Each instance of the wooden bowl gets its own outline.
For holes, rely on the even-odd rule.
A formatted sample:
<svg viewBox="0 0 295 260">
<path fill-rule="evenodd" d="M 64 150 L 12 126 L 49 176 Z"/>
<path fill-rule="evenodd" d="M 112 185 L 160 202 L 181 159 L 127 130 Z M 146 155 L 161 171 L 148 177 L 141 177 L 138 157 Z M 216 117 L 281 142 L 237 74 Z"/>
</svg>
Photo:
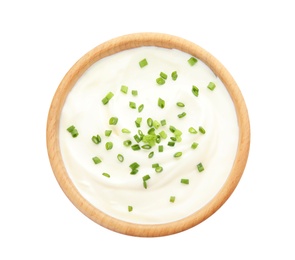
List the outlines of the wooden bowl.
<svg viewBox="0 0 295 260">
<path fill-rule="evenodd" d="M 242 95 L 234 79 L 221 63 L 204 49 L 197 45 L 184 39 L 174 36 L 156 33 L 137 33 L 123 36 L 113 39 L 98 46 L 93 49 L 86 54 L 70 69 L 61 82 L 55 94 L 50 107 L 47 124 L 47 146 L 49 158 L 55 176 L 60 186 L 66 195 L 75 206 L 84 214 L 89 218 L 100 225 L 113 231 L 132 236 L 153 237 L 174 234 L 188 229 L 193 227 L 205 220 L 218 210 L 230 196 L 236 187 L 243 173 L 247 161 L 250 144 L 250 127 L 247 109 Z M 231 97 L 235 107 L 238 120 L 239 130 L 239 137 L 237 153 L 231 172 L 222 188 L 212 200 L 193 214 L 183 219 L 165 224 L 138 224 L 126 222 L 107 215 L 90 204 L 78 191 L 69 177 L 64 165 L 60 149 L 59 138 L 59 124 L 61 112 L 66 98 L 69 93 L 81 75 L 94 63 L 103 58 L 121 51 L 142 46 L 154 46 L 166 48 L 174 48 L 194 56 L 205 63 L 221 80 L 227 89 Z"/>
</svg>

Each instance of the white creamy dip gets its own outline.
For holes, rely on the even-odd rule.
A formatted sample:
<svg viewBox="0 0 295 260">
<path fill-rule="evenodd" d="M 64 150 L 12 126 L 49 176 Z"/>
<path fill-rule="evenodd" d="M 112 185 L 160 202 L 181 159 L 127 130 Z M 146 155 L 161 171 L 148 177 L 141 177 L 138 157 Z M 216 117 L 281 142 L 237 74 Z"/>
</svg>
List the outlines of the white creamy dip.
<svg viewBox="0 0 295 260">
<path fill-rule="evenodd" d="M 177 50 L 154 47 L 141 47 L 123 51 L 98 61 L 84 73 L 68 95 L 61 114 L 59 134 L 61 151 L 65 166 L 72 181 L 82 196 L 98 209 L 115 218 L 134 223 L 147 224 L 160 224 L 179 220 L 195 212 L 211 200 L 221 188 L 229 175 L 235 159 L 238 144 L 239 130 L 236 114 L 233 103 L 224 85 L 200 59 L 193 67 L 187 62 L 191 55 Z M 148 117 L 158 121 L 165 119 L 167 124 L 155 130 L 156 134 L 164 130 L 168 137 L 148 150 L 142 149 L 137 151 L 123 145 L 124 140 L 131 140 L 133 144 L 137 144 L 133 137 L 141 130 L 145 135 L 150 128 L 147 124 Z M 167 144 L 174 135 L 169 129 L 171 125 L 182 132 L 182 140 L 173 146 Z M 156 81 L 161 71 L 169 76 L 163 85 L 158 85 Z M 79 135 L 73 138 L 66 128 L 75 125 Z M 135 162 L 140 165 L 136 174 L 130 174 L 131 170 L 128 166 Z M 111 91 L 114 95 L 107 104 L 103 105 L 102 100 Z M 164 169 L 158 174 L 152 166 L 156 162 Z M 141 69 L 138 62 L 145 58 L 149 64 Z M 117 125 L 109 125 L 110 117 L 118 117 Z M 91 138 L 97 135 L 101 136 L 101 143 L 95 144 Z M 165 107 L 161 109 L 158 105 L 158 98 L 165 100 Z M 105 142 L 113 142 L 112 150 L 106 150 Z M 142 118 L 141 126 L 136 128 L 135 121 L 138 117 Z M 209 82 L 215 83 L 216 87 L 213 91 L 207 88 Z M 193 85 L 199 89 L 199 95 L 195 96 L 192 92 Z M 145 182 L 148 187 L 144 187 L 142 178 L 147 175 L 151 178 Z M 175 81 L 171 77 L 172 71 L 177 71 L 178 77 Z M 129 91 L 125 94 L 121 91 L 121 85 L 127 86 Z M 96 165 L 91 159 L 96 156 L 102 161 Z M 200 173 L 196 167 L 200 162 L 205 169 Z M 199 133 L 193 134 L 187 130 L 192 126 Z M 117 158 L 118 153 L 124 155 L 124 161 L 120 162 Z M 129 102 L 136 103 L 136 109 L 129 108 Z M 105 130 L 113 130 L 109 137 L 105 136 Z M 182 152 L 182 156 L 177 158 L 173 157 L 176 152 Z M 199 130 L 200 125 L 207 132 L 203 135 Z M 132 90 L 138 90 L 138 96 L 132 96 Z M 131 133 L 121 133 L 123 128 L 129 129 Z M 195 142 L 199 144 L 195 150 L 190 147 Z M 182 178 L 188 180 L 189 184 L 180 183 Z M 182 119 L 177 116 L 183 112 L 187 113 Z M 184 107 L 176 106 L 177 102 L 185 103 Z M 148 154 L 154 150 L 154 156 L 148 159 Z M 158 151 L 158 145 L 163 145 L 163 152 Z M 138 108 L 142 103 L 144 107 L 140 113 Z M 176 198 L 174 202 L 169 201 L 171 196 Z M 139 146 L 145 145 L 141 140 Z M 103 173 L 109 174 L 108 178 Z"/>
</svg>

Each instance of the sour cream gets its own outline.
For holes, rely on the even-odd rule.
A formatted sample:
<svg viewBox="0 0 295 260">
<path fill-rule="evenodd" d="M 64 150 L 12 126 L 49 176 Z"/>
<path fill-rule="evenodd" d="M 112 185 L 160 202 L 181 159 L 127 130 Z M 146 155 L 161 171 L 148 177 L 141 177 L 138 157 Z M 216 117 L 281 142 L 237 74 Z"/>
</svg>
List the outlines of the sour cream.
<svg viewBox="0 0 295 260">
<path fill-rule="evenodd" d="M 141 47 L 120 52 L 100 60 L 93 65 L 82 75 L 68 95 L 61 114 L 59 134 L 61 153 L 67 172 L 80 194 L 94 206 L 106 214 L 124 221 L 142 224 L 162 224 L 185 218 L 207 204 L 219 191 L 229 175 L 236 156 L 239 134 L 239 129 L 234 105 L 224 85 L 200 59 L 193 67 L 187 62 L 191 55 L 178 50 L 155 47 Z M 166 120 L 166 125 L 160 125 L 155 133 L 165 132 L 168 137 L 148 150 L 142 149 L 136 151 L 123 145 L 124 140 L 131 140 L 133 144 L 137 144 L 133 137 L 141 130 L 145 135 L 150 128 L 147 124 L 148 117 L 157 121 Z M 180 130 L 182 140 L 173 146 L 168 145 L 174 135 L 169 129 L 170 125 Z M 80 134 L 74 139 L 67 130 L 71 124 L 75 126 Z M 163 85 L 158 85 L 156 81 L 162 71 L 168 76 Z M 136 174 L 130 174 L 131 170 L 129 166 L 135 162 L 140 165 Z M 105 106 L 101 100 L 111 91 L 114 95 Z M 101 136 L 101 143 L 95 144 L 90 138 L 97 135 Z M 138 62 L 145 58 L 149 64 L 141 69 Z M 118 117 L 117 125 L 109 125 L 110 117 Z M 156 172 L 152 164 L 159 164 L 163 169 L 161 173 Z M 158 105 L 158 98 L 165 100 L 165 107 L 161 109 Z M 113 142 L 112 150 L 106 150 L 105 142 Z M 212 91 L 206 87 L 212 81 L 217 87 Z M 198 97 L 192 93 L 192 85 L 199 89 Z M 128 93 L 121 92 L 121 85 L 128 86 Z M 178 77 L 175 81 L 171 76 L 172 71 L 177 71 Z M 135 123 L 136 118 L 143 118 L 139 128 Z M 95 164 L 91 158 L 100 157 L 101 163 Z M 124 161 L 120 162 L 117 158 L 118 153 L 124 156 Z M 199 172 L 196 166 L 201 163 L 205 169 Z M 136 103 L 136 109 L 129 108 L 130 101 Z M 142 178 L 147 175 L 151 178 L 146 181 L 146 189 Z M 182 156 L 177 158 L 173 157 L 176 152 L 182 152 Z M 105 130 L 112 130 L 111 136 L 105 136 Z M 199 133 L 195 134 L 189 132 L 191 126 Z M 129 129 L 132 133 L 122 133 L 123 128 Z M 151 159 L 147 155 L 154 150 L 154 155 Z M 177 106 L 176 102 L 183 102 L 184 107 Z M 195 150 L 191 147 L 193 143 L 199 144 Z M 198 127 L 203 127 L 206 132 L 202 134 Z M 182 179 L 188 180 L 189 184 L 180 183 Z M 142 103 L 144 107 L 140 113 L 138 108 Z M 137 96 L 132 95 L 132 89 L 138 92 Z M 163 152 L 159 152 L 159 145 L 163 145 Z M 187 114 L 181 118 L 177 117 L 184 112 Z M 145 145 L 141 140 L 139 146 Z M 175 197 L 174 203 L 169 199 Z M 109 174 L 108 178 L 103 173 Z"/>
</svg>

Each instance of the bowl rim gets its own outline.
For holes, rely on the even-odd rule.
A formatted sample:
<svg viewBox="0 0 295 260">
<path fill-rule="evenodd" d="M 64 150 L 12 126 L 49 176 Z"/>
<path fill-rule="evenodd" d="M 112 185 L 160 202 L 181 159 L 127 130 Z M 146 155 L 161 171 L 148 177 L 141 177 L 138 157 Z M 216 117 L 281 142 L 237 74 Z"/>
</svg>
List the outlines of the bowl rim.
<svg viewBox="0 0 295 260">
<path fill-rule="evenodd" d="M 127 235 L 145 237 L 155 237 L 169 235 L 181 232 L 193 227 L 202 222 L 213 214 L 225 203 L 237 186 L 243 174 L 247 162 L 250 146 L 250 125 L 247 107 L 241 92 L 237 84 L 231 75 L 223 65 L 212 55 L 204 49 L 196 44 L 180 37 L 162 33 L 145 32 L 124 35 L 107 41 L 95 47 L 84 55 L 71 67 L 62 80 L 57 89 L 54 95 L 50 106 L 47 120 L 46 137 L 47 151 L 52 170 L 59 185 L 67 197 L 75 206 L 79 210 L 85 215 L 96 223 L 110 230 Z M 80 194 L 68 175 L 63 162 L 59 142 L 59 122 L 62 109 L 67 96 L 77 81 L 86 70 L 97 61 L 101 59 L 121 51 L 139 47 L 142 46 L 152 46 L 176 49 L 187 53 L 204 62 L 215 74 L 223 83 L 230 95 L 235 107 L 239 128 L 239 137 L 236 157 L 231 171 L 223 186 L 213 199 L 200 209 L 191 215 L 179 220 L 163 224 L 138 224 L 128 222 L 109 216 L 93 206 Z"/>
</svg>

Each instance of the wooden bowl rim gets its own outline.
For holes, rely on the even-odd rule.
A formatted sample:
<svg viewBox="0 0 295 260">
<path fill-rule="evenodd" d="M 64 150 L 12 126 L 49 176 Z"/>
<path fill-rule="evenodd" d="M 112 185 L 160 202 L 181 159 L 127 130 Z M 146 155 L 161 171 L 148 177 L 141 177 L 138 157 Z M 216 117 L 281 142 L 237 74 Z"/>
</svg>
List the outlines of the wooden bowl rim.
<svg viewBox="0 0 295 260">
<path fill-rule="evenodd" d="M 46 134 L 47 148 L 50 163 L 54 174 L 62 190 L 73 204 L 84 214 L 89 218 L 98 224 L 110 230 L 120 233 L 128 235 L 144 237 L 152 237 L 170 235 L 192 228 L 206 219 L 216 212 L 226 201 L 231 195 L 241 178 L 247 162 L 250 145 L 250 126 L 247 108 L 243 97 L 238 86 L 232 76 L 222 64 L 213 56 L 205 50 L 196 44 L 182 38 L 176 36 L 160 33 L 146 33 L 135 33 L 117 37 L 99 45 L 87 53 L 75 63 L 63 78 L 54 95 L 48 114 Z M 63 162 L 59 144 L 59 122 L 61 113 L 66 97 L 79 78 L 92 64 L 101 59 L 121 51 L 142 46 L 153 46 L 177 49 L 190 54 L 204 62 L 221 80 L 227 89 L 231 97 L 235 107 L 239 126 L 239 139 L 236 157 L 231 172 L 222 188 L 218 193 L 210 202 L 190 216 L 180 220 L 164 224 L 138 224 L 126 222 L 109 216 L 90 204 L 78 191 L 68 175 Z"/>
</svg>

